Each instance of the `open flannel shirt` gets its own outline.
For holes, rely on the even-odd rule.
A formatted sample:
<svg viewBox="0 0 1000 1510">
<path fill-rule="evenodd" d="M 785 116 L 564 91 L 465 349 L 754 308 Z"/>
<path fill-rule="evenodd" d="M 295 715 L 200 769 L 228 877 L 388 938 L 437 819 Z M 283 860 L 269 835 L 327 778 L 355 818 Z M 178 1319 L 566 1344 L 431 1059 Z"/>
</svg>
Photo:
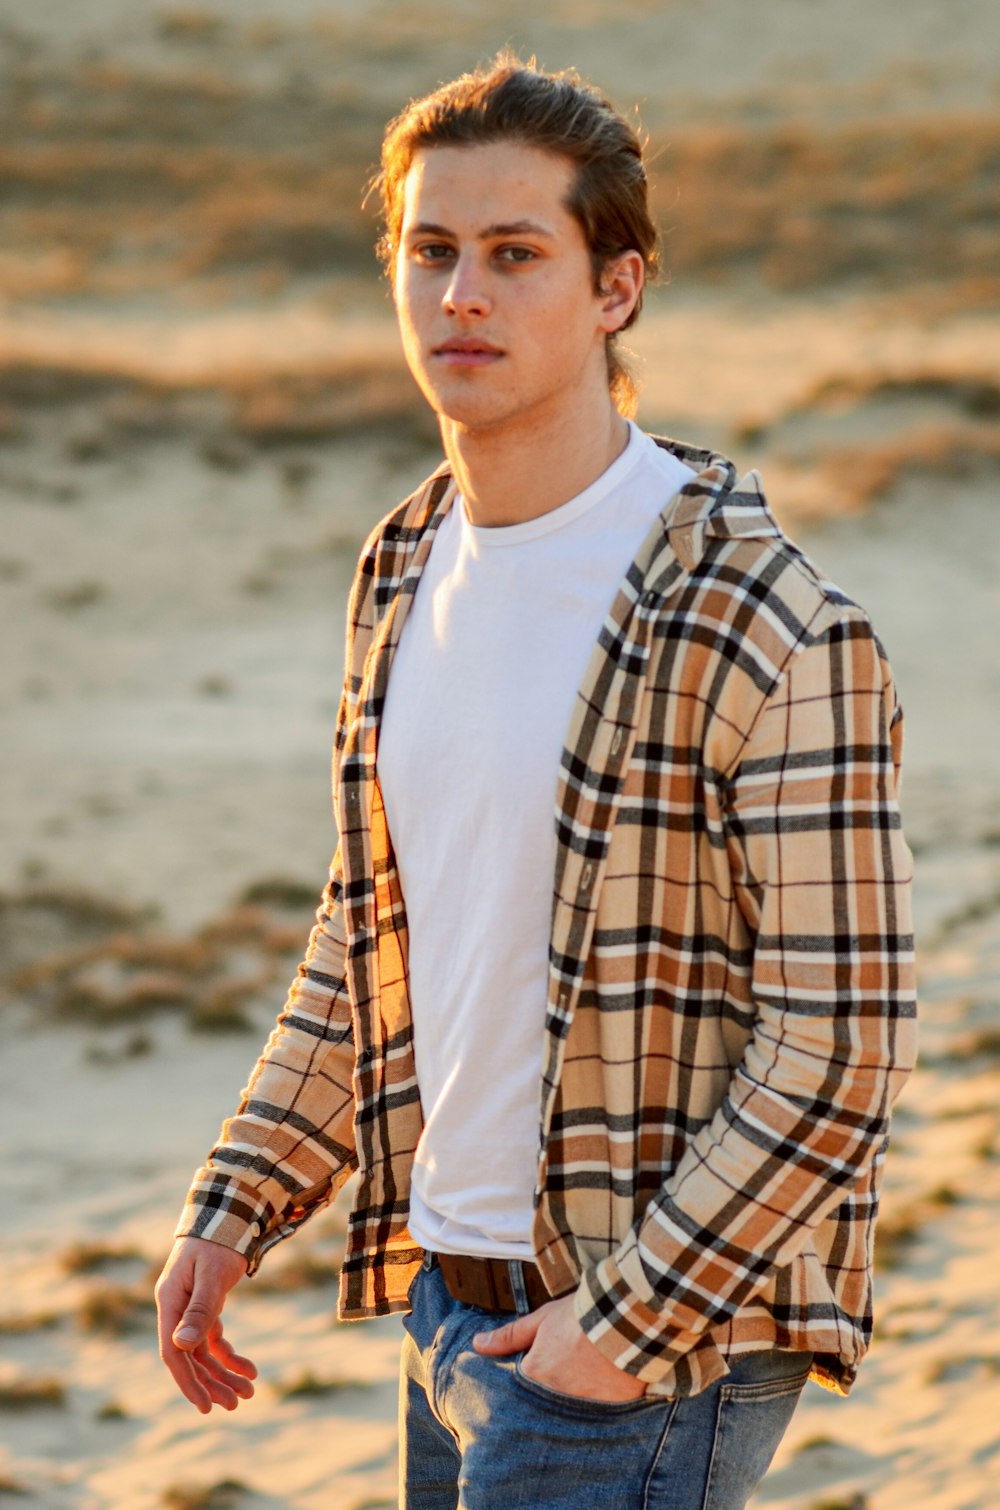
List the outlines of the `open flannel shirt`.
<svg viewBox="0 0 1000 1510">
<path fill-rule="evenodd" d="M 693 1395 L 727 1372 L 728 1355 L 770 1347 L 814 1352 L 813 1378 L 846 1394 L 870 1339 L 872 1238 L 891 1104 L 914 1060 L 915 1015 L 909 855 L 897 804 L 902 725 L 890 670 L 866 614 L 827 581 L 778 528 L 753 472 L 741 481 L 724 457 L 660 441 L 700 474 L 663 508 L 611 605 L 576 700 L 559 773 L 553 906 L 533 1246 L 550 1293 L 575 1289 L 576 1314 L 593 1344 L 657 1395 Z M 407 987 L 407 920 L 376 771 L 379 724 L 395 646 L 455 485 L 445 465 L 375 529 L 362 554 L 349 603 L 345 681 L 335 741 L 332 784 L 340 839 L 304 962 L 239 1106 L 193 1184 L 179 1229 L 245 1253 L 253 1273 L 265 1251 L 323 1205 L 355 1169 L 359 1173 L 340 1284 L 340 1317 L 352 1319 L 407 1309 L 407 1291 L 423 1255 L 407 1231 L 409 1175 L 422 1124 Z"/>
</svg>

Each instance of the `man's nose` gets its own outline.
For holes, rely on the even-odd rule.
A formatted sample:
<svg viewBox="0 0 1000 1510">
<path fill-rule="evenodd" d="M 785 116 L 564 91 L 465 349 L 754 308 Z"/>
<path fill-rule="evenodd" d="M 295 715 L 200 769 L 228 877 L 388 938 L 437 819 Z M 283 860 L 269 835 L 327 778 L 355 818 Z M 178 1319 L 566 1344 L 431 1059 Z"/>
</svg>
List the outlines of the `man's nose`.
<svg viewBox="0 0 1000 1510">
<path fill-rule="evenodd" d="M 476 258 L 469 256 L 461 255 L 456 258 L 443 298 L 443 306 L 446 313 L 467 317 L 483 316 L 488 314 L 491 306 L 483 270 Z"/>
</svg>

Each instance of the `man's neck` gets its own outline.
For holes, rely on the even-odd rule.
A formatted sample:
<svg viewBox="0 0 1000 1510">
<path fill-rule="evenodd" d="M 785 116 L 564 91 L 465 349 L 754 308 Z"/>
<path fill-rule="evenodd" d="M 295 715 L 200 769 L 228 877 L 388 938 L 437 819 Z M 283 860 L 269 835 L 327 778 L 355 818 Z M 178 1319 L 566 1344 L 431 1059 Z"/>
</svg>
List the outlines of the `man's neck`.
<svg viewBox="0 0 1000 1510">
<path fill-rule="evenodd" d="M 593 406 L 591 413 L 562 414 L 556 423 L 478 430 L 461 429 L 446 418 L 441 421 L 442 440 L 471 523 L 484 528 L 517 525 L 552 511 L 579 494 L 607 470 L 627 446 L 629 432 L 627 422 L 606 396 L 606 402 Z"/>
</svg>

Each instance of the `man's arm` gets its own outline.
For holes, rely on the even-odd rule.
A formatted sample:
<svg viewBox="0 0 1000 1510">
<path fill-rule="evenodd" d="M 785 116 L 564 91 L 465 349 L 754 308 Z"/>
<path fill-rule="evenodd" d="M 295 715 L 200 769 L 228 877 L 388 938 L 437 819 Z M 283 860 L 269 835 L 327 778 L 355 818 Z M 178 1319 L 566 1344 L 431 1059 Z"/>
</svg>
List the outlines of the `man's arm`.
<svg viewBox="0 0 1000 1510">
<path fill-rule="evenodd" d="M 257 1063 L 235 1116 L 224 1124 L 221 1137 L 204 1167 L 196 1173 L 175 1236 L 196 1236 L 230 1248 L 247 1258 L 249 1274 L 256 1270 L 263 1252 L 330 1196 L 335 1182 L 342 1183 L 357 1164 L 353 1130 L 353 1024 L 346 975 L 347 939 L 345 929 L 341 851 L 338 843 L 305 955 L 283 1009 Z M 347 605 L 344 678 L 333 742 L 331 784 L 336 807 L 341 758 L 358 705 L 366 657 L 375 629 L 373 588 L 384 521 L 370 534 L 359 559 Z"/>
<path fill-rule="evenodd" d="M 352 1082 L 354 1051 L 350 1009 L 344 976 L 345 952 L 339 863 L 336 855 L 306 954 L 277 1023 L 259 1059 L 235 1116 L 226 1122 L 206 1165 L 196 1173 L 176 1231 L 177 1240 L 156 1286 L 161 1357 L 183 1393 L 203 1413 L 216 1404 L 230 1410 L 253 1393 L 254 1364 L 234 1352 L 222 1332 L 221 1315 L 228 1293 L 246 1273 L 256 1268 L 265 1247 L 287 1233 L 324 1201 L 355 1164 Z"/>
<path fill-rule="evenodd" d="M 697 1133 L 676 1170 L 616 1252 L 582 1277 L 575 1312 L 587 1336 L 614 1365 L 642 1377 L 645 1365 L 679 1362 L 709 1329 L 724 1324 L 808 1243 L 814 1230 L 862 1179 L 886 1138 L 890 1106 L 913 1063 L 915 1050 L 913 945 L 910 906 L 911 857 L 902 836 L 897 798 L 901 723 L 889 674 L 868 621 L 855 609 L 796 653 L 755 724 L 729 776 L 727 841 L 738 901 L 755 941 L 751 984 L 757 1017 L 745 1053 L 715 1118 Z"/>
<path fill-rule="evenodd" d="M 304 958 L 284 1007 L 254 1069 L 235 1115 L 227 1120 L 205 1166 L 195 1176 L 174 1236 L 195 1236 L 229 1248 L 246 1258 L 251 1273 L 257 1269 L 263 1251 L 301 1222 L 307 1214 L 328 1199 L 335 1183 L 342 1183 L 355 1165 L 353 1078 L 355 1056 L 352 1019 L 345 973 L 346 943 L 338 849 Z"/>
<path fill-rule="evenodd" d="M 230 1409 L 253 1392 L 254 1364 L 234 1353 L 222 1333 L 221 1314 L 228 1293 L 244 1274 L 255 1270 L 266 1247 L 288 1232 L 328 1198 L 355 1165 L 352 1080 L 355 1054 L 348 988 L 339 845 L 306 952 L 279 1019 L 258 1061 L 235 1116 L 224 1124 L 220 1140 L 195 1176 L 175 1234 L 177 1240 L 157 1285 L 161 1356 L 184 1394 L 203 1412 L 218 1404 Z M 363 550 L 348 606 L 344 682 L 334 740 L 332 781 L 335 796 L 339 761 L 359 693 L 365 650 L 371 634 L 370 586 L 378 531 Z"/>
</svg>

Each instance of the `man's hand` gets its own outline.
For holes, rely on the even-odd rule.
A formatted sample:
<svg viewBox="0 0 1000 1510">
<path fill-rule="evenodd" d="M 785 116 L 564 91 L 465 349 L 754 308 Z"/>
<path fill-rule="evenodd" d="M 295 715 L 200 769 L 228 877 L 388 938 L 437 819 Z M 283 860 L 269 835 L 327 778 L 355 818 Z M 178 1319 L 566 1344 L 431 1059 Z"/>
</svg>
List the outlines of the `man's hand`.
<svg viewBox="0 0 1000 1510">
<path fill-rule="evenodd" d="M 200 1238 L 188 1237 L 176 1241 L 156 1286 L 161 1357 L 181 1391 L 204 1415 L 210 1412 L 213 1404 L 233 1411 L 241 1399 L 251 1398 L 257 1369 L 249 1359 L 237 1355 L 224 1337 L 220 1317 L 228 1293 L 246 1272 L 246 1259 L 231 1250 Z"/>
<path fill-rule="evenodd" d="M 563 1394 L 611 1403 L 636 1399 L 647 1392 L 643 1382 L 613 1365 L 586 1337 L 575 1315 L 571 1294 L 547 1303 L 535 1311 L 493 1330 L 477 1334 L 473 1341 L 476 1350 L 484 1355 L 504 1356 L 527 1348 L 521 1367 L 525 1375 Z"/>
</svg>

